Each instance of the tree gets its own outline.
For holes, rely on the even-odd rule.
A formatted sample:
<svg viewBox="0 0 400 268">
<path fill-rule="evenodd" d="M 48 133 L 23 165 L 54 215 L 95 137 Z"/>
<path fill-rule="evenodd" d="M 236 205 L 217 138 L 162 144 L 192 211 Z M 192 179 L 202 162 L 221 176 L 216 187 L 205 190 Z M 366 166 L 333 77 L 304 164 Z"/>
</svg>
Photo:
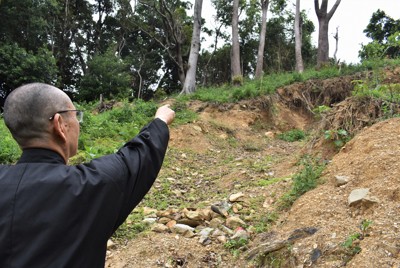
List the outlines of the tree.
<svg viewBox="0 0 400 268">
<path fill-rule="evenodd" d="M 105 53 L 94 57 L 88 61 L 88 70 L 81 82 L 78 97 L 81 101 L 91 101 L 97 98 L 102 94 L 105 98 L 128 97 L 131 92 L 130 87 L 131 83 L 131 79 L 128 66 L 120 57 L 115 55 L 115 48 L 112 47 Z"/>
<path fill-rule="evenodd" d="M 296 0 L 296 4 L 295 23 L 294 27 L 295 37 L 295 45 L 296 65 L 296 71 L 300 73 L 304 72 L 304 68 L 302 54 L 302 38 L 301 25 L 300 4 L 300 0 Z"/>
<path fill-rule="evenodd" d="M 196 0 L 195 3 L 194 8 L 193 31 L 191 45 L 190 53 L 188 63 L 188 68 L 182 92 L 187 94 L 195 92 L 196 78 L 196 73 L 198 57 L 199 56 L 200 44 L 201 21 L 202 19 L 201 15 L 202 11 L 202 4 L 203 0 Z"/>
<path fill-rule="evenodd" d="M 364 31 L 367 37 L 371 38 L 372 42 L 366 45 L 362 45 L 359 55 L 362 60 L 368 59 L 388 57 L 391 58 L 397 58 L 400 54 L 400 20 L 395 20 L 385 14 L 385 12 L 378 9 L 376 12 L 374 12 L 367 27 Z"/>
<path fill-rule="evenodd" d="M 258 80 L 263 75 L 264 57 L 265 38 L 266 34 L 267 18 L 267 13 L 269 4 L 269 0 L 260 0 L 261 2 L 262 15 L 261 22 L 261 29 L 260 34 L 258 51 L 257 55 L 257 59 L 255 76 Z"/>
<path fill-rule="evenodd" d="M 231 57 L 232 79 L 233 85 L 241 85 L 243 80 L 242 75 L 240 63 L 240 54 L 239 33 L 239 24 L 238 26 L 239 18 L 239 0 L 233 0 L 232 19 L 232 53 Z"/>
<path fill-rule="evenodd" d="M 320 7 L 319 0 L 314 0 L 315 9 L 319 24 L 318 46 L 317 63 L 317 68 L 321 67 L 329 61 L 329 41 L 328 36 L 329 22 L 335 12 L 341 1 L 342 0 L 337 0 L 329 12 L 328 11 L 328 0 L 322 0 Z"/>
<path fill-rule="evenodd" d="M 187 2 L 178 0 L 171 1 L 159 0 L 139 0 L 137 11 L 141 14 L 143 19 L 141 23 L 137 25 L 141 30 L 154 39 L 166 54 L 164 58 L 165 63 L 164 67 L 167 68 L 168 76 L 172 76 L 176 75 L 182 87 L 184 85 L 187 63 L 186 61 L 190 46 L 189 38 L 192 26 L 192 19 L 187 16 L 186 9 L 189 5 Z"/>
</svg>

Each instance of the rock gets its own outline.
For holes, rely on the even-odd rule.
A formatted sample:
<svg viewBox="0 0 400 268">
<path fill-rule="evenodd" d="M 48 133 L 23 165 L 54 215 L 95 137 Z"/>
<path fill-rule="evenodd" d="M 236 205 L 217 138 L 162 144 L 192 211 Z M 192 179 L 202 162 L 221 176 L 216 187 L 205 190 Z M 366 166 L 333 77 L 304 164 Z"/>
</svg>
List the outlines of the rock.
<svg viewBox="0 0 400 268">
<path fill-rule="evenodd" d="M 335 185 L 337 186 L 341 186 L 347 184 L 350 180 L 351 179 L 347 176 L 336 175 L 334 176 L 335 178 Z"/>
<path fill-rule="evenodd" d="M 185 217 L 191 220 L 197 221 L 201 221 L 202 219 L 202 218 L 201 214 L 197 211 L 186 211 L 184 214 Z"/>
<path fill-rule="evenodd" d="M 167 209 L 169 210 L 161 211 L 157 211 L 156 215 L 161 218 L 162 217 L 166 217 L 172 219 L 174 219 L 176 215 L 179 211 L 176 209 Z"/>
<path fill-rule="evenodd" d="M 271 131 L 267 131 L 269 132 L 265 132 L 264 135 L 269 138 L 271 139 L 275 138 L 275 133 Z"/>
<path fill-rule="evenodd" d="M 234 233 L 234 231 L 227 227 L 223 225 L 220 226 L 220 227 L 222 231 L 230 235 L 233 235 Z"/>
<path fill-rule="evenodd" d="M 190 226 L 183 224 L 176 224 L 169 229 L 174 233 L 181 234 L 186 234 L 184 233 L 189 231 L 192 232 L 194 231 L 194 228 Z"/>
<path fill-rule="evenodd" d="M 169 228 L 166 226 L 162 224 L 157 223 L 153 225 L 151 229 L 154 232 L 161 233 L 168 232 Z"/>
<path fill-rule="evenodd" d="M 156 222 L 156 218 L 144 218 L 142 222 L 147 225 L 151 225 L 155 223 Z"/>
<path fill-rule="evenodd" d="M 369 193 L 369 188 L 362 188 L 354 190 L 350 193 L 350 194 L 348 198 L 348 204 L 351 206 L 356 204 L 362 201 L 362 199 L 366 197 Z"/>
<path fill-rule="evenodd" d="M 220 215 L 224 217 L 227 217 L 228 215 L 228 210 L 230 209 L 232 205 L 229 203 L 225 201 L 224 201 L 211 205 L 211 210 Z"/>
<path fill-rule="evenodd" d="M 155 209 L 147 207 L 143 207 L 143 215 L 146 216 L 150 215 L 151 214 L 155 214 L 157 213 L 157 209 Z"/>
<path fill-rule="evenodd" d="M 216 229 L 212 232 L 211 236 L 214 237 L 216 237 L 225 235 L 225 234 L 222 230 L 218 229 Z"/>
<path fill-rule="evenodd" d="M 193 129 L 199 132 L 202 132 L 203 131 L 201 127 L 196 125 L 193 125 Z"/>
<path fill-rule="evenodd" d="M 243 200 L 244 194 L 242 192 L 238 192 L 240 193 L 233 194 L 229 197 L 229 201 L 232 202 L 236 202 L 243 201 L 242 198 Z"/>
<path fill-rule="evenodd" d="M 211 220 L 209 224 L 210 227 L 213 228 L 217 228 L 223 224 L 225 222 L 221 219 L 219 218 L 215 218 Z"/>
<path fill-rule="evenodd" d="M 243 220 L 238 217 L 234 216 L 227 218 L 226 221 L 226 226 L 233 229 L 238 227 L 242 227 L 246 225 L 246 224 Z"/>
<path fill-rule="evenodd" d="M 203 209 L 199 210 L 199 214 L 202 219 L 208 221 L 210 221 L 212 218 L 212 213 L 213 213 L 211 209 L 205 208 L 207 209 Z"/>
<path fill-rule="evenodd" d="M 159 219 L 158 222 L 158 223 L 165 224 L 166 224 L 171 221 L 171 219 L 167 217 L 163 217 Z"/>
<path fill-rule="evenodd" d="M 311 256 L 310 258 L 312 263 L 315 263 L 322 255 L 322 253 L 320 249 L 316 248 L 311 252 Z"/>
<path fill-rule="evenodd" d="M 225 244 L 227 241 L 227 239 L 225 235 L 221 235 L 223 236 L 219 236 L 217 237 L 217 241 L 218 241 L 223 244 Z"/>
<path fill-rule="evenodd" d="M 186 218 L 180 218 L 182 219 L 178 219 L 177 222 L 178 224 L 182 224 L 187 225 L 192 227 L 196 227 L 202 224 L 202 221 L 200 220 L 194 220 Z"/>
<path fill-rule="evenodd" d="M 174 220 L 170 220 L 170 221 L 166 223 L 166 226 L 170 229 L 178 223 Z"/>
<path fill-rule="evenodd" d="M 238 241 L 243 239 L 248 240 L 249 236 L 248 232 L 243 228 L 241 227 L 239 227 L 235 229 L 234 233 L 230 238 L 231 240 L 235 240 Z"/>
<path fill-rule="evenodd" d="M 377 198 L 370 195 L 369 188 L 362 188 L 354 190 L 349 194 L 348 201 L 349 206 L 353 206 L 358 204 L 362 202 L 363 202 L 368 204 L 380 202 L 379 201 Z"/>
<path fill-rule="evenodd" d="M 116 247 L 116 245 L 110 238 L 107 242 L 107 249 L 111 249 Z"/>
</svg>

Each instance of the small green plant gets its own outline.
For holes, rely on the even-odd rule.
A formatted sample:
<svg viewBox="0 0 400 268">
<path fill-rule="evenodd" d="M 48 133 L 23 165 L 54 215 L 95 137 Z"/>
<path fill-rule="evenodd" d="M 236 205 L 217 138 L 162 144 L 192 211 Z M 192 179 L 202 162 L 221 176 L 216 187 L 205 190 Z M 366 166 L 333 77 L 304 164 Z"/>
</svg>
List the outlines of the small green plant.
<svg viewBox="0 0 400 268">
<path fill-rule="evenodd" d="M 365 239 L 363 238 L 369 236 L 368 232 L 370 229 L 373 222 L 371 220 L 364 219 L 361 223 L 359 229 L 360 227 L 361 232 L 356 232 L 348 236 L 344 242 L 340 245 L 345 249 L 345 252 L 348 256 L 347 261 L 353 257 L 355 255 L 361 252 L 360 241 L 361 240 Z"/>
<path fill-rule="evenodd" d="M 266 213 L 266 214 L 261 216 L 254 225 L 256 234 L 257 233 L 263 233 L 268 231 L 272 225 L 274 223 L 275 223 L 279 216 L 278 216 L 277 212 L 271 212 L 270 213 Z"/>
<path fill-rule="evenodd" d="M 362 237 L 364 237 L 369 236 L 368 232 L 373 222 L 373 221 L 365 219 L 361 222 L 360 228 L 362 233 L 361 232 Z"/>
<path fill-rule="evenodd" d="M 248 240 L 249 239 L 241 238 L 237 240 L 232 239 L 228 240 L 224 245 L 224 247 L 230 251 L 233 256 L 238 257 L 240 252 L 240 249 L 244 247 L 248 244 Z"/>
<path fill-rule="evenodd" d="M 306 155 L 299 163 L 304 167 L 300 171 L 293 176 L 293 180 L 291 188 L 289 192 L 282 196 L 282 197 L 278 202 L 278 208 L 283 209 L 290 207 L 300 196 L 309 191 L 313 189 L 318 185 L 321 174 L 325 167 L 324 163 L 318 160 Z"/>
<path fill-rule="evenodd" d="M 315 115 L 317 118 L 321 118 L 323 114 L 325 114 L 331 110 L 331 108 L 325 105 L 321 105 L 319 106 L 318 106 L 312 110 Z"/>
<path fill-rule="evenodd" d="M 346 238 L 345 242 L 341 243 L 342 247 L 344 247 L 347 253 L 351 256 L 353 256 L 361 252 L 361 248 L 360 248 L 358 240 L 361 238 L 361 234 L 359 233 L 354 233 Z"/>
<path fill-rule="evenodd" d="M 340 148 L 351 139 L 351 138 L 347 131 L 343 129 L 338 129 L 340 130 L 326 130 L 324 134 L 325 139 L 333 142 L 336 148 Z"/>
<path fill-rule="evenodd" d="M 277 136 L 278 138 L 285 141 L 292 142 L 296 141 L 303 140 L 306 136 L 305 132 L 302 130 L 297 129 L 293 129 L 293 130 L 288 131 L 280 134 Z"/>
</svg>

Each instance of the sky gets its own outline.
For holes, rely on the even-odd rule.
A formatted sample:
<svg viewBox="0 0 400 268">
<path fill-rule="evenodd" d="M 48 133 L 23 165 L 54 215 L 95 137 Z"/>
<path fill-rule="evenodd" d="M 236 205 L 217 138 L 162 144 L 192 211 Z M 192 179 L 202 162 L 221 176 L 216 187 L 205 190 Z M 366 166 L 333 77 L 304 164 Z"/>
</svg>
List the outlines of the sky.
<svg viewBox="0 0 400 268">
<path fill-rule="evenodd" d="M 361 48 L 361 44 L 365 45 L 373 40 L 367 38 L 363 32 L 370 20 L 373 13 L 379 9 L 383 10 L 388 16 L 394 19 L 400 19 L 400 0 L 342 0 L 330 21 L 329 26 L 329 33 L 330 57 L 333 57 L 336 46 L 336 41 L 333 37 L 336 32 L 337 26 L 339 39 L 338 44 L 337 59 L 343 62 L 350 63 L 359 63 L 358 52 Z M 308 17 L 314 23 L 316 30 L 312 37 L 314 45 L 317 46 L 318 34 L 318 21 L 315 13 L 313 0 L 302 0 L 300 4 L 301 10 L 305 10 Z M 212 15 L 215 13 L 211 5 L 211 0 L 203 0 L 202 16 L 212 29 L 213 21 Z M 336 1 L 336 0 L 329 0 L 328 5 L 328 12 Z M 296 1 L 290 0 L 294 3 Z M 267 19 L 270 17 L 268 14 Z M 204 34 L 202 37 L 206 37 Z"/>
</svg>

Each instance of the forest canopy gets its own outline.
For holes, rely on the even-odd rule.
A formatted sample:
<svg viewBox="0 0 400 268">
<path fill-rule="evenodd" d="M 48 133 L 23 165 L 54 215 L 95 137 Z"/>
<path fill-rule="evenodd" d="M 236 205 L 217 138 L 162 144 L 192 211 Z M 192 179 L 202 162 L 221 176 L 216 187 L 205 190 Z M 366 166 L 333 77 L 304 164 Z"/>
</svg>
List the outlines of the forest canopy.
<svg viewBox="0 0 400 268">
<path fill-rule="evenodd" d="M 192 2 L 177 0 L 167 1 L 139 0 L 135 1 L 123 0 L 78 0 L 72 1 L 50 0 L 39 1 L 25 0 L 1 0 L 0 6 L 0 97 L 4 97 L 13 89 L 25 83 L 34 81 L 52 84 L 67 92 L 74 100 L 89 102 L 99 98 L 100 93 L 106 98 L 136 98 L 151 99 L 156 89 L 168 94 L 179 92 L 182 88 L 186 72 L 189 67 L 188 61 L 193 31 Z M 208 49 L 200 47 L 196 76 L 196 84 L 204 87 L 222 85 L 231 82 L 231 52 L 232 46 L 230 33 L 226 30 L 231 26 L 232 8 L 232 1 L 212 0 L 213 5 L 216 9 L 215 28 L 206 28 L 202 19 L 201 35 L 209 35 L 215 42 Z M 266 22 L 265 47 L 263 54 L 263 73 L 268 74 L 295 70 L 295 45 L 294 26 L 295 14 L 289 9 L 287 1 L 272 0 L 268 2 L 271 15 Z M 239 26 L 240 65 L 242 76 L 248 78 L 254 77 L 260 36 L 263 1 L 243 0 L 239 2 Z M 400 22 L 389 17 L 382 11 L 378 10 L 373 16 L 365 32 L 367 36 L 373 39 L 373 43 L 365 45 L 360 53 L 362 59 L 379 56 L 399 57 L 399 36 Z M 312 67 L 316 65 L 317 48 L 312 45 L 311 35 L 317 28 L 302 11 L 301 16 L 301 31 L 302 55 L 305 66 Z"/>
</svg>

